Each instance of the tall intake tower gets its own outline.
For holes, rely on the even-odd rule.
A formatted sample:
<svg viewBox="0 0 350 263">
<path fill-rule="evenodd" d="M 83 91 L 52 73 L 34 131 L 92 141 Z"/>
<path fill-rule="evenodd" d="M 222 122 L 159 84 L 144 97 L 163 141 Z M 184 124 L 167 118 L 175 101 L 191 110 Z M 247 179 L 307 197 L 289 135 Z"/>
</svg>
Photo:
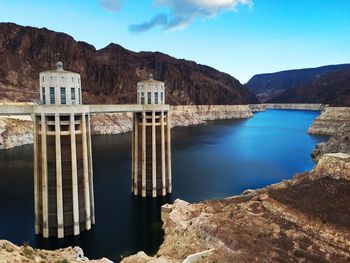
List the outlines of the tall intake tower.
<svg viewBox="0 0 350 263">
<path fill-rule="evenodd" d="M 34 192 L 35 214 L 35 234 L 42 234 L 44 238 L 53 237 L 62 238 L 66 235 L 78 235 L 81 231 L 91 229 L 91 225 L 95 223 L 91 145 L 90 115 L 88 106 L 82 105 L 81 81 L 79 74 L 63 70 L 63 63 L 57 62 L 55 70 L 48 71 L 40 73 L 40 95 L 41 105 L 36 106 L 32 116 L 34 123 Z"/>
<path fill-rule="evenodd" d="M 137 86 L 137 103 L 144 105 L 144 110 L 141 112 L 134 113 L 133 118 L 132 162 L 132 191 L 135 196 L 150 197 L 164 196 L 172 192 L 171 160 L 171 149 L 170 120 L 169 111 L 161 109 L 158 111 L 156 105 L 165 105 L 165 86 L 163 82 L 154 80 L 151 74 L 149 79 L 138 83 Z M 147 105 L 152 105 L 148 111 Z"/>
</svg>

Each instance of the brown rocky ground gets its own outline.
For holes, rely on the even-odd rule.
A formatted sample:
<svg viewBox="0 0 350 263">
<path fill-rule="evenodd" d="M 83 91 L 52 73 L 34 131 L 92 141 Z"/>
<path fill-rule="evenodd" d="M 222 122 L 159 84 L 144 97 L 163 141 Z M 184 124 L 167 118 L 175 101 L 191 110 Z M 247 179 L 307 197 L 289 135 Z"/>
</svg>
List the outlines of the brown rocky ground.
<svg viewBox="0 0 350 263">
<path fill-rule="evenodd" d="M 321 262 L 350 262 L 350 155 L 342 154 L 324 155 L 316 167 L 310 173 L 300 174 L 293 179 L 255 191 L 246 191 L 243 195 L 221 200 L 208 201 L 195 204 L 191 204 L 178 200 L 172 205 L 169 213 L 164 212 L 162 216 L 164 223 L 165 239 L 157 254 L 152 260 L 156 262 L 182 262 L 188 255 L 209 249 L 215 250 L 196 262 Z M 141 259 L 136 255 L 121 262 L 151 262 Z M 161 256 L 169 261 L 156 261 Z"/>
<path fill-rule="evenodd" d="M 104 258 L 99 260 L 90 260 L 84 256 L 83 251 L 78 247 L 70 247 L 53 251 L 44 250 L 40 249 L 34 249 L 28 245 L 17 246 L 8 241 L 0 240 L 0 262 L 3 263 L 61 263 L 75 263 L 79 262 L 102 263 L 108 263 L 112 261 Z"/>
</svg>

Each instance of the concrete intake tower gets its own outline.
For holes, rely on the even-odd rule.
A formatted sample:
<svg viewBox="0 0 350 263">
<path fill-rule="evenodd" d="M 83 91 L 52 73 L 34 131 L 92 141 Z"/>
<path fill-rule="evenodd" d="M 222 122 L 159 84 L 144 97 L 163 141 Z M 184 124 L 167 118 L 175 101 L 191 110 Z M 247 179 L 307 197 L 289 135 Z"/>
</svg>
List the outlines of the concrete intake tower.
<svg viewBox="0 0 350 263">
<path fill-rule="evenodd" d="M 82 105 L 81 80 L 79 74 L 63 70 L 63 63 L 57 62 L 55 70 L 48 71 L 40 73 L 40 98 L 42 107 L 35 107 L 32 117 L 34 124 L 34 182 L 35 234 L 42 234 L 44 238 L 51 237 L 62 238 L 66 235 L 78 235 L 81 231 L 91 229 L 91 225 L 95 223 L 91 142 L 90 118 L 89 107 Z"/>
<path fill-rule="evenodd" d="M 33 122 L 34 154 L 34 201 L 35 235 L 41 235 L 45 238 L 53 237 L 62 238 L 68 235 L 78 235 L 85 230 L 90 230 L 95 223 L 92 154 L 90 119 L 90 114 L 99 114 L 133 112 L 132 153 L 132 192 L 134 196 L 149 197 L 164 196 L 172 192 L 171 158 L 170 106 L 165 104 L 165 86 L 163 82 L 153 80 L 153 75 L 148 80 L 137 83 L 137 104 L 109 105 L 82 105 L 81 79 L 79 74 L 64 70 L 62 62 L 58 62 L 54 70 L 41 72 L 39 77 L 40 89 L 40 104 L 35 103 L 19 105 L 15 104 L 0 104 L 0 116 L 25 115 L 31 115 Z"/>
<path fill-rule="evenodd" d="M 172 192 L 171 161 L 171 148 L 170 121 L 169 110 L 159 107 L 157 111 L 157 105 L 165 105 L 165 86 L 163 82 L 154 80 L 151 74 L 149 79 L 138 83 L 137 86 L 137 103 L 145 106 L 143 111 L 134 113 L 133 118 L 132 156 L 132 191 L 135 196 L 150 197 L 164 196 Z M 148 111 L 147 105 L 152 106 Z"/>
</svg>

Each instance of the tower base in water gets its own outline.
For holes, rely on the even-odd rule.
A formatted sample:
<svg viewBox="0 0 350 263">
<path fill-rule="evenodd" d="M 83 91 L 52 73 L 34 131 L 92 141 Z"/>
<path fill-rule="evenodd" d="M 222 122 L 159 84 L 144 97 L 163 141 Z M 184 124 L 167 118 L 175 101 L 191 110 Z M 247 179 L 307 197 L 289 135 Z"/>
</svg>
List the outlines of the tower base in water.
<svg viewBox="0 0 350 263">
<path fill-rule="evenodd" d="M 171 160 L 171 144 L 169 111 L 153 111 L 143 111 L 139 113 L 134 113 L 133 118 L 132 163 L 132 191 L 135 196 L 150 197 L 164 196 L 172 192 Z"/>
<path fill-rule="evenodd" d="M 89 230 L 95 222 L 94 207 L 93 180 L 91 146 L 90 116 L 88 106 L 37 106 L 32 116 L 34 124 L 34 185 L 35 219 L 35 234 L 42 234 L 44 238 L 53 237 L 62 238 L 67 235 L 79 235 L 81 231 Z"/>
</svg>

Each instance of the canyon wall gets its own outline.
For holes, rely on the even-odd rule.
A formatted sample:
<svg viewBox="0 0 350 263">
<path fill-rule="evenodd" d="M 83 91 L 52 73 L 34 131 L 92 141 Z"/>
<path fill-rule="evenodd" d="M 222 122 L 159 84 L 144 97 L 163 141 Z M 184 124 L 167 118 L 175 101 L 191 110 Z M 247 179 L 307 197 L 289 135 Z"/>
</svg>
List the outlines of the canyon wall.
<svg viewBox="0 0 350 263">
<path fill-rule="evenodd" d="M 171 127 L 203 124 L 209 120 L 240 118 L 251 118 L 253 115 L 251 110 L 248 105 L 199 105 L 195 106 L 171 106 Z M 17 118 L 0 118 L 0 149 L 7 149 L 26 144 L 33 143 L 32 128 L 32 124 L 29 117 Z M 93 115 L 91 120 L 92 135 L 116 134 L 128 132 L 132 129 L 132 113 L 117 113 L 115 114 L 105 114 Z"/>
<path fill-rule="evenodd" d="M 166 98 L 169 105 L 217 104 L 222 105 L 258 103 L 256 97 L 236 79 L 228 74 L 219 71 L 211 67 L 199 64 L 193 61 L 178 59 L 159 52 L 134 52 L 112 43 L 105 47 L 98 50 L 93 46 L 85 42 L 77 41 L 67 34 L 56 32 L 43 28 L 26 27 L 10 23 L 0 23 L 0 101 L 35 101 L 39 99 L 38 78 L 39 72 L 50 70 L 57 61 L 62 61 L 66 70 L 77 72 L 81 75 L 81 82 L 83 89 L 83 101 L 87 104 L 125 104 L 136 103 L 136 82 L 147 79 L 151 72 L 157 80 L 164 81 L 166 86 Z"/>
<path fill-rule="evenodd" d="M 260 74 L 254 76 L 245 84 L 257 97 L 261 102 L 288 103 L 288 102 L 315 103 L 321 103 L 334 104 L 338 106 L 342 105 L 345 102 L 344 97 L 339 96 L 339 95 L 348 93 L 348 85 L 343 85 L 349 83 L 349 72 L 346 74 L 342 73 L 350 69 L 350 64 L 341 64 L 339 65 L 331 65 L 315 68 L 309 68 L 283 71 L 274 73 Z"/>
</svg>

